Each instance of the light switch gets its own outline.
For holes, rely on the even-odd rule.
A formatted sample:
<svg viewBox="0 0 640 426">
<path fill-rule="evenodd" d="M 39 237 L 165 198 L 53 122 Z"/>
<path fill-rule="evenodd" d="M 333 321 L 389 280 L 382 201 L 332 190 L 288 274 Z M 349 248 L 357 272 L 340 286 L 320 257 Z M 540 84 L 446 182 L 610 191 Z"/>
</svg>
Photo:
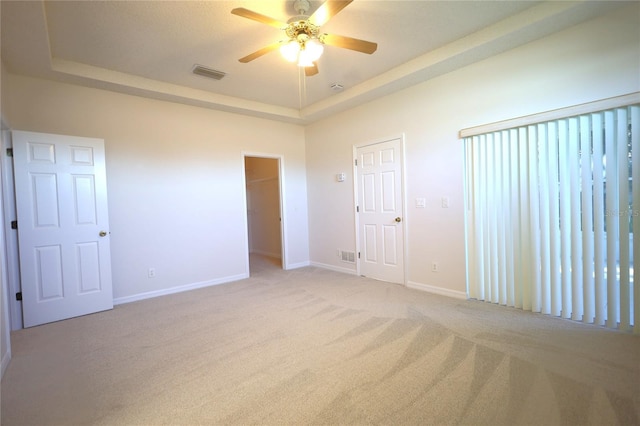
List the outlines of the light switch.
<svg viewBox="0 0 640 426">
<path fill-rule="evenodd" d="M 426 199 L 424 198 L 416 198 L 416 205 L 415 203 L 416 208 L 425 208 L 426 204 Z"/>
<path fill-rule="evenodd" d="M 442 208 L 449 208 L 449 198 L 447 197 L 442 197 L 441 202 Z"/>
</svg>

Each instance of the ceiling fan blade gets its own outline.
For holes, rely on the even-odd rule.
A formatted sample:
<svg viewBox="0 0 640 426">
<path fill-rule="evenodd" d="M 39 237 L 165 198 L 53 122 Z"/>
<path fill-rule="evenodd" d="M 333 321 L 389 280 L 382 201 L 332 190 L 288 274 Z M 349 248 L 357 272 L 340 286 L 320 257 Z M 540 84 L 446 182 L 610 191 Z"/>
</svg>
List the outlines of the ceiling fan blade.
<svg viewBox="0 0 640 426">
<path fill-rule="evenodd" d="M 272 44 L 271 44 L 260 49 L 240 59 L 239 58 L 239 62 L 246 63 L 251 61 L 272 51 L 280 47 L 281 42 L 277 42 Z"/>
<path fill-rule="evenodd" d="M 234 8 L 230 13 L 243 17 L 275 27 L 281 29 L 286 28 L 287 24 L 277 20 L 250 10 L 243 8 Z"/>
<path fill-rule="evenodd" d="M 352 50 L 364 53 L 370 54 L 374 53 L 377 49 L 377 43 L 367 41 L 344 36 L 328 34 L 324 34 L 322 38 L 323 43 L 334 46 L 338 47 Z"/>
<path fill-rule="evenodd" d="M 328 0 L 320 6 L 309 18 L 308 21 L 317 26 L 321 26 L 327 23 L 332 17 L 338 13 L 354 0 L 336 1 L 332 0 Z"/>
<path fill-rule="evenodd" d="M 309 67 L 305 67 L 305 75 L 306 77 L 310 77 L 315 75 L 318 74 L 318 69 L 317 62 L 313 62 L 313 66 Z"/>
</svg>

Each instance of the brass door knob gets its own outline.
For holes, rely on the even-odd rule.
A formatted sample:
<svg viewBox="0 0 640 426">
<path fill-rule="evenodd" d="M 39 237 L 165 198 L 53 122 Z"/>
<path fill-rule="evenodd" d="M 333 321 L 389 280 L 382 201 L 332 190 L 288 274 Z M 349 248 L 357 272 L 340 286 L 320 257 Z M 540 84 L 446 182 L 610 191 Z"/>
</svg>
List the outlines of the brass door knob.
<svg viewBox="0 0 640 426">
<path fill-rule="evenodd" d="M 100 231 L 99 234 L 100 237 L 105 237 L 107 234 L 107 232 L 105 231 Z"/>
<path fill-rule="evenodd" d="M 401 217 L 396 217 L 395 220 L 395 222 L 400 223 L 402 221 Z"/>
</svg>

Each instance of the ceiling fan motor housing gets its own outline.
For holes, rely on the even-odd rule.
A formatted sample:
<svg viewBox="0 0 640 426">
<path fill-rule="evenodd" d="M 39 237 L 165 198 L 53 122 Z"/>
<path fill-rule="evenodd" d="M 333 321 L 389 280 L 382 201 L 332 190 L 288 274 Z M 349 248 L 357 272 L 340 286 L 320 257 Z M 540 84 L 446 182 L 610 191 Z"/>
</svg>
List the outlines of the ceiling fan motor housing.
<svg viewBox="0 0 640 426">
<path fill-rule="evenodd" d="M 320 31 L 319 27 L 311 23 L 307 19 L 290 22 L 285 30 L 285 34 L 291 39 L 300 39 L 300 35 L 305 35 L 308 37 L 302 37 L 307 39 L 312 38 L 318 38 Z"/>
<path fill-rule="evenodd" d="M 300 15 L 306 15 L 310 8 L 310 4 L 308 0 L 295 0 L 293 4 L 294 10 Z"/>
</svg>

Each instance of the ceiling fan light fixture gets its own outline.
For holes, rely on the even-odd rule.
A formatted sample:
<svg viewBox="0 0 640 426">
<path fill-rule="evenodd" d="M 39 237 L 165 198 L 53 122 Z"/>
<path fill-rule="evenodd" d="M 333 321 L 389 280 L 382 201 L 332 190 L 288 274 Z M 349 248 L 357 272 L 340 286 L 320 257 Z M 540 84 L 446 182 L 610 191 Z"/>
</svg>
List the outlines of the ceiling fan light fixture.
<svg viewBox="0 0 640 426">
<path fill-rule="evenodd" d="M 299 57 L 298 64 L 297 62 L 298 67 L 312 67 L 313 65 L 313 61 L 309 60 L 307 56 L 302 53 L 305 51 L 301 51 L 301 53 Z"/>
<path fill-rule="evenodd" d="M 280 46 L 280 52 L 283 57 L 289 62 L 294 62 L 298 61 L 298 58 L 301 47 L 297 40 L 290 40 L 289 42 L 285 43 Z"/>
<path fill-rule="evenodd" d="M 326 0 L 308 17 L 311 0 L 294 0 L 294 8 L 299 15 L 290 18 L 286 23 L 280 21 L 244 8 L 232 8 L 232 14 L 275 27 L 284 31 L 286 38 L 282 40 L 268 45 L 238 60 L 244 64 L 275 50 L 279 49 L 285 60 L 306 68 L 304 74 L 308 77 L 318 74 L 317 61 L 324 51 L 324 44 L 369 54 L 375 53 L 378 44 L 372 42 L 333 34 L 321 33 L 320 28 L 330 19 L 352 2 L 354 0 Z"/>
<path fill-rule="evenodd" d="M 307 37 L 298 37 L 298 39 L 292 39 L 280 46 L 280 51 L 283 57 L 289 62 L 295 62 L 300 67 L 309 67 L 314 66 L 313 62 L 317 60 L 322 55 L 324 48 L 322 43 L 317 39 L 310 39 Z"/>
<path fill-rule="evenodd" d="M 309 61 L 313 62 L 319 59 L 323 52 L 324 48 L 322 43 L 317 39 L 310 39 L 305 43 L 304 48 L 300 53 L 305 52 L 305 55 Z"/>
</svg>

